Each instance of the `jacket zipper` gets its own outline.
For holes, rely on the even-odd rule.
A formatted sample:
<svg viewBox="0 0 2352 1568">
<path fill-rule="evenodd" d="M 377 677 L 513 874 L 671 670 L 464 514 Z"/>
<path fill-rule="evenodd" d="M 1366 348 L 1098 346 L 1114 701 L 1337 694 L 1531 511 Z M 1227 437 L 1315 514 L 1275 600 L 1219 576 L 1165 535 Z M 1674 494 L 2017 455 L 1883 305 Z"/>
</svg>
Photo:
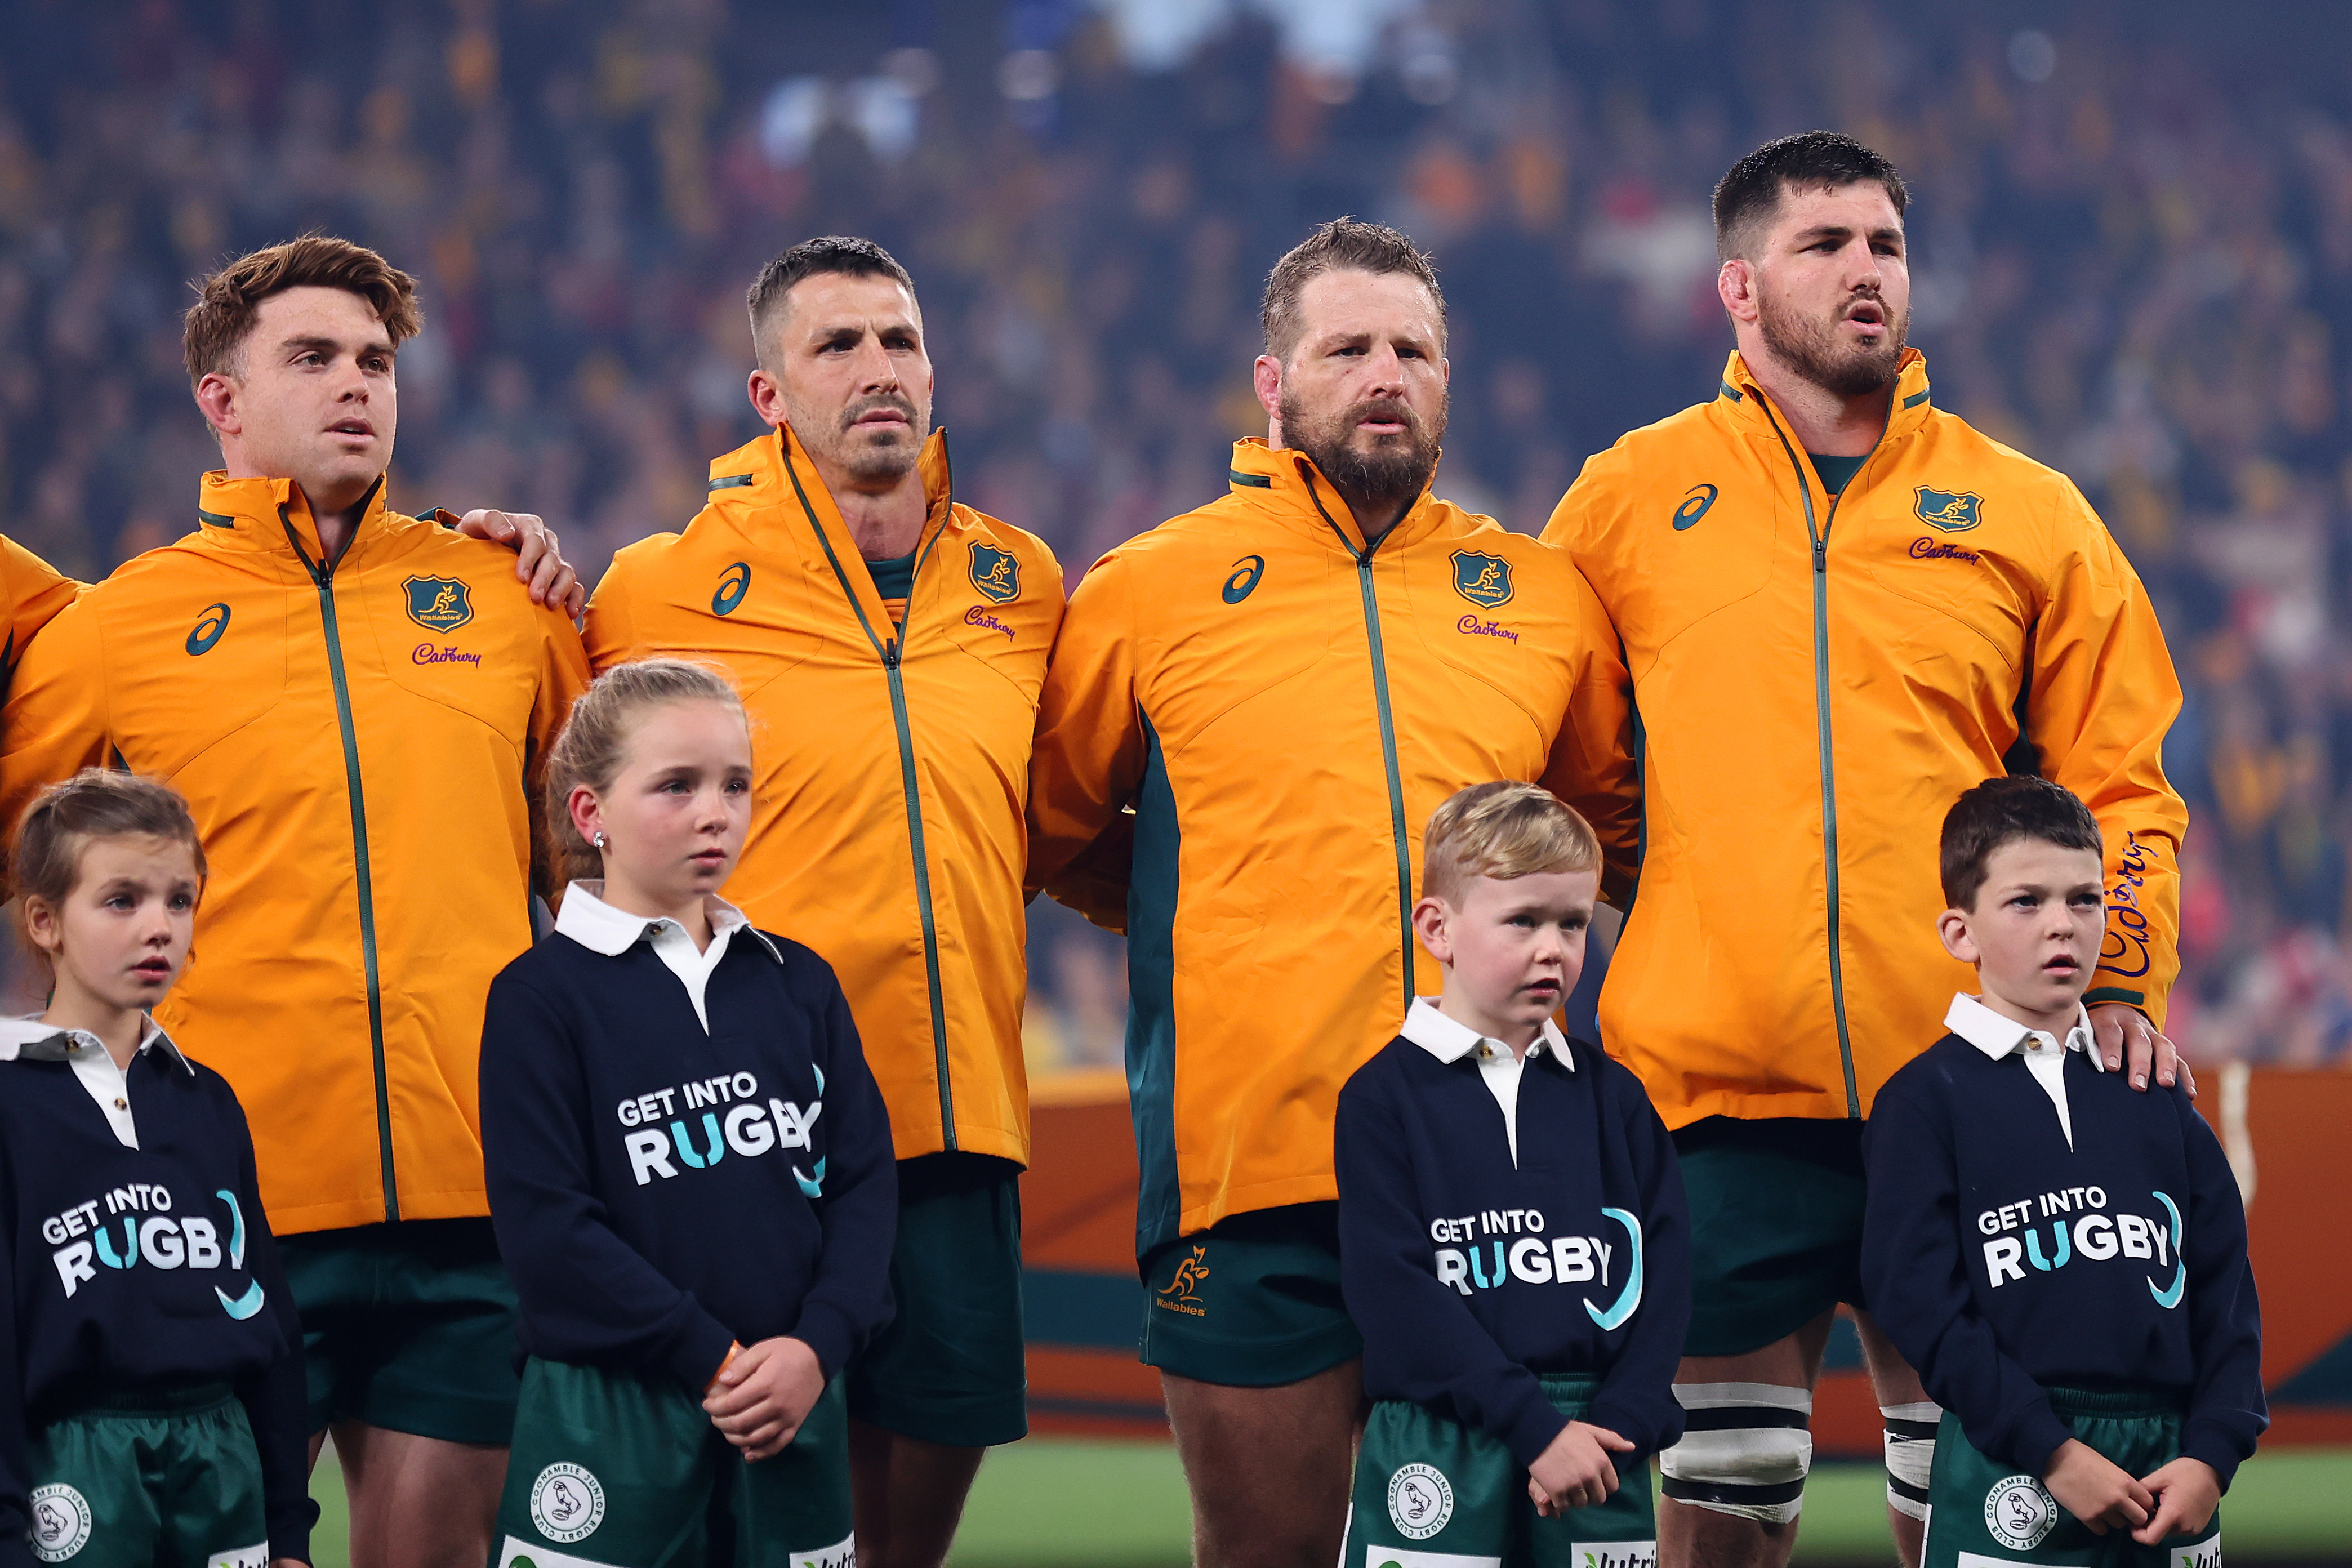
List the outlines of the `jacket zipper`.
<svg viewBox="0 0 2352 1568">
<path fill-rule="evenodd" d="M 805 514 L 867 639 L 882 661 L 892 709 L 926 963 L 928 992 L 945 1151 L 958 1151 L 938 938 L 915 754 L 902 668 L 906 627 L 889 638 L 878 636 L 858 601 L 840 559 L 818 519 L 787 455 L 783 464 Z M 945 530 L 944 524 L 925 544 L 910 574 L 908 623 L 912 623 L 913 581 Z M 950 480 L 948 506 L 953 505 Z"/>
<path fill-rule="evenodd" d="M 1827 540 L 1843 495 L 1853 490 L 1878 441 L 1839 493 L 1831 497 L 1827 515 L 1817 523 L 1805 468 L 1775 415 L 1759 398 L 1759 406 L 1763 408 L 1794 469 L 1802 500 L 1811 552 L 1814 662 L 1818 759 L 1825 856 L 1828 946 L 1832 996 L 1849 1119 L 1861 1119 L 1860 1100 L 1843 983 L 1841 889 L 1828 658 Z"/>
<path fill-rule="evenodd" d="M 373 899 L 372 874 L 362 784 L 349 687 L 341 643 L 333 588 L 333 563 L 311 562 L 281 508 L 281 521 L 295 552 L 317 589 L 345 763 L 352 821 L 363 963 L 370 1024 L 382 1179 L 387 1224 L 400 1220 L 390 1116 L 378 948 Z"/>
<path fill-rule="evenodd" d="M 1412 899 L 1409 838 L 1390 691 L 1386 676 L 1383 639 L 1373 578 L 1373 558 L 1381 542 L 1392 533 L 1395 523 L 1359 552 L 1323 506 L 1311 474 L 1302 465 L 1301 473 L 1315 508 L 1358 565 L 1358 580 L 1366 629 L 1391 817 L 1391 836 L 1395 853 L 1401 939 L 1403 1010 L 1410 1012 L 1415 993 L 1415 942 L 1412 921 Z"/>
</svg>

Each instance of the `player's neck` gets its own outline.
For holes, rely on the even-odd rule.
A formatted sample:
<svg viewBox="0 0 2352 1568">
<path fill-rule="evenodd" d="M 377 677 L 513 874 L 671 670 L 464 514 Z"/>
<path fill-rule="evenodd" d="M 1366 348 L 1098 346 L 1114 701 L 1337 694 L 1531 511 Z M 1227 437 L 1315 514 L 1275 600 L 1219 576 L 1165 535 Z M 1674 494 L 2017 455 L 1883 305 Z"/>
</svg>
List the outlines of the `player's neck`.
<svg viewBox="0 0 2352 1568">
<path fill-rule="evenodd" d="M 369 500 L 382 482 L 382 475 L 356 489 L 348 481 L 316 488 L 290 476 L 273 472 L 247 458 L 231 443 L 223 442 L 224 469 L 229 479 L 290 479 L 313 520 L 325 561 L 338 561 L 365 513 Z"/>
<path fill-rule="evenodd" d="M 860 555 L 867 561 L 895 560 L 911 553 L 918 545 L 929 511 L 929 500 L 919 463 L 891 481 L 881 482 L 850 474 L 820 458 L 814 459 L 820 479 L 824 483 Z"/>
<path fill-rule="evenodd" d="M 1864 457 L 1871 451 L 1885 429 L 1895 384 L 1892 379 L 1880 388 L 1855 395 L 1846 395 L 1823 387 L 1797 373 L 1760 342 L 1752 346 L 1742 342 L 1741 353 L 1749 373 L 1788 423 L 1792 436 L 1806 452 L 1819 456 Z"/>
</svg>

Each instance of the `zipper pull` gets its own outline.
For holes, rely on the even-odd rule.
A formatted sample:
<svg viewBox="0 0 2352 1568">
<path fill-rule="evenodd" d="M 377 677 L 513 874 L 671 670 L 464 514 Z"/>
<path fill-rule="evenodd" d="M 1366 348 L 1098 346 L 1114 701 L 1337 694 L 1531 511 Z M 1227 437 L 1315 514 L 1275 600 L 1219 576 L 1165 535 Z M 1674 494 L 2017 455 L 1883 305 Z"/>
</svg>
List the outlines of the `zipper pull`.
<svg viewBox="0 0 2352 1568">
<path fill-rule="evenodd" d="M 1815 571 L 1825 574 L 1826 567 L 1826 538 L 1817 538 L 1812 541 L 1812 550 Z"/>
<path fill-rule="evenodd" d="M 896 637 L 886 639 L 883 657 L 886 668 L 894 670 L 899 668 L 899 640 Z"/>
</svg>

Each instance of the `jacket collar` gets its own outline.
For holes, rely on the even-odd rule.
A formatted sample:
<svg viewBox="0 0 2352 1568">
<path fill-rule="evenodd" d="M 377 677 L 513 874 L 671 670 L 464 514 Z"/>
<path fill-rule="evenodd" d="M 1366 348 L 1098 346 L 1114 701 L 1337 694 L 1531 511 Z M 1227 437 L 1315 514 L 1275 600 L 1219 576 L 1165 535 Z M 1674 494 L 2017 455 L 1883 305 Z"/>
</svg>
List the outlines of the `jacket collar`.
<svg viewBox="0 0 2352 1568">
<path fill-rule="evenodd" d="M 1738 420 L 1768 432 L 1776 426 L 1795 444 L 1786 416 L 1757 381 L 1742 356 L 1736 349 L 1729 354 L 1718 391 L 1718 401 Z M 1929 384 L 1924 356 L 1916 347 L 1907 347 L 1899 360 L 1893 402 L 1881 446 L 1916 432 L 1925 425 L 1930 412 Z"/>
<path fill-rule="evenodd" d="M 553 930 L 602 955 L 617 956 L 672 923 L 665 919 L 649 919 L 622 911 L 603 900 L 604 879 L 575 879 L 568 885 Z M 715 894 L 705 895 L 705 908 L 715 933 L 746 928 L 772 960 L 781 964 L 782 957 L 765 934 L 753 928 L 740 909 Z"/>
<path fill-rule="evenodd" d="M 1342 546 L 1360 559 L 1365 552 L 1365 538 L 1349 508 L 1311 458 L 1297 449 L 1271 449 L 1262 438 L 1249 437 L 1235 441 L 1229 470 L 1229 489 L 1234 496 L 1258 498 L 1278 516 L 1324 542 Z M 1373 547 L 1374 553 L 1414 543 L 1437 527 L 1444 503 L 1433 496 L 1431 485 L 1426 485 L 1403 515 Z"/>
<path fill-rule="evenodd" d="M 229 479 L 223 470 L 213 470 L 203 476 L 198 517 L 205 534 L 250 549 L 299 553 L 305 566 L 314 566 L 325 560 L 319 531 L 305 495 L 292 480 L 282 479 Z M 348 557 L 387 527 L 386 486 L 381 475 L 364 500 L 362 518 L 345 547 L 342 557 Z"/>
<path fill-rule="evenodd" d="M 0 1060 L 68 1062 L 84 1051 L 105 1051 L 104 1044 L 86 1031 L 61 1029 L 34 1016 L 0 1017 Z M 194 1070 L 178 1047 L 152 1017 L 142 1016 L 139 1053 L 159 1052 L 194 1077 Z"/>
<path fill-rule="evenodd" d="M 1443 1013 L 1428 996 L 1416 996 L 1400 1032 L 1403 1038 L 1423 1048 L 1439 1062 L 1449 1065 L 1491 1044 L 1496 1051 L 1509 1053 L 1509 1047 L 1502 1042 L 1491 1040 Z M 1529 1058 L 1548 1051 L 1571 1072 L 1576 1069 L 1572 1054 L 1567 1049 L 1565 1037 L 1551 1018 L 1544 1019 L 1538 1036 L 1527 1053 Z"/>
<path fill-rule="evenodd" d="M 2047 1032 L 2033 1030 L 1994 1011 L 1976 997 L 1957 993 L 1943 1021 L 1948 1029 L 1990 1058 L 1997 1061 L 2023 1051 L 2029 1043 L 2038 1038 L 2050 1047 L 2080 1051 L 2095 1071 L 2105 1071 L 2102 1053 L 2094 1047 L 2094 1037 L 2086 1010 L 2078 1003 L 2075 1020 L 2062 1042 Z"/>
</svg>

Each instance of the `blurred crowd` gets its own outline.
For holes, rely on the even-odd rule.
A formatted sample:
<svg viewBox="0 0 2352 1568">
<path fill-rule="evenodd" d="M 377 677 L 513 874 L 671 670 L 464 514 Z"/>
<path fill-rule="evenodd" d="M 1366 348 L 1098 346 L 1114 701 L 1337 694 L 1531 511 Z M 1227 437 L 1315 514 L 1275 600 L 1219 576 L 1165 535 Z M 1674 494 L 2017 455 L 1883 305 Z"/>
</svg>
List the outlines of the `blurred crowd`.
<svg viewBox="0 0 2352 1568">
<path fill-rule="evenodd" d="M 2352 1065 L 2352 945 L 2344 928 L 2352 807 L 2352 642 L 2344 608 L 2352 493 L 2346 404 L 2352 348 L 2352 12 L 2290 5 L 2260 31 L 2192 1 L 1955 8 L 1763 0 L 882 0 L 863 7 L 769 0 L 0 0 L 0 527 L 66 570 L 90 576 L 190 527 L 195 476 L 215 460 L 179 363 L 186 282 L 239 250 L 318 227 L 373 244 L 421 279 L 427 330 L 403 352 L 395 505 L 502 506 L 546 514 L 592 582 L 614 547 L 693 514 L 709 459 L 752 436 L 741 290 L 768 256 L 813 233 L 868 233 L 907 262 L 920 289 L 960 496 L 1047 538 L 1075 579 L 1103 549 L 1223 489 L 1225 444 L 1264 426 L 1248 385 L 1263 272 L 1313 222 L 1345 211 L 1399 223 L 1437 256 L 1452 308 L 1453 425 L 1439 483 L 1453 497 L 1533 531 L 1591 451 L 1712 391 L 1729 335 L 1715 303 L 1707 194 L 1727 163 L 1762 137 L 1823 123 L 1879 145 L 1911 182 L 1916 320 L 1940 404 L 2078 479 L 2150 584 L 2190 696 L 2166 757 L 2193 811 L 2174 1030 L 2201 1058 Z M 1031 1037 L 1038 1066 L 1114 1062 L 1125 1002 L 1117 942 L 1041 902 Z"/>
</svg>

